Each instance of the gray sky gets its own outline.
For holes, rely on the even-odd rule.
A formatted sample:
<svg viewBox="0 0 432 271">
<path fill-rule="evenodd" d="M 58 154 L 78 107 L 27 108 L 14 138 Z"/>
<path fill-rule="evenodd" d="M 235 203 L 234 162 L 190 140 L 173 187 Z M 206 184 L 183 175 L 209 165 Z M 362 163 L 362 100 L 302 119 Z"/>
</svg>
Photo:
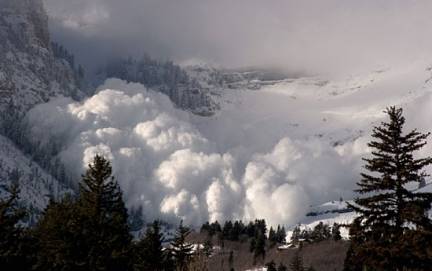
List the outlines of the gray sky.
<svg viewBox="0 0 432 271">
<path fill-rule="evenodd" d="M 51 27 L 54 38 L 62 42 L 77 55 L 79 60 L 89 63 L 98 63 L 113 56 L 138 56 L 146 52 L 155 57 L 172 59 L 180 63 L 199 61 L 233 67 L 258 65 L 282 67 L 291 70 L 306 70 L 312 72 L 327 72 L 354 71 L 404 63 L 420 58 L 430 57 L 432 46 L 432 20 L 430 16 L 432 1 L 398 0 L 328 0 L 324 1 L 262 0 L 77 0 L 44 0 L 51 19 Z"/>
</svg>

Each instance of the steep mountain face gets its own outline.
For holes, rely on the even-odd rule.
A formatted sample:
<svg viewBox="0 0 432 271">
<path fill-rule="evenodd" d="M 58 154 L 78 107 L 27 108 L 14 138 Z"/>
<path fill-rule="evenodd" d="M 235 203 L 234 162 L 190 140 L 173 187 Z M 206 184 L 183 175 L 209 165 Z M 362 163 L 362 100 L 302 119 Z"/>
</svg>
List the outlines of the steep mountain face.
<svg viewBox="0 0 432 271">
<path fill-rule="evenodd" d="M 25 113 L 31 107 L 36 104 L 48 101 L 52 97 L 62 95 L 78 98 L 83 94 L 77 89 L 76 74 L 67 61 L 55 57 L 50 41 L 48 26 L 48 18 L 44 10 L 42 0 L 0 0 L 0 111 L 4 116 L 13 112 Z"/>
<path fill-rule="evenodd" d="M 204 88 L 199 81 L 189 75 L 185 70 L 171 62 L 158 61 L 146 56 L 138 60 L 130 59 L 124 59 L 113 61 L 99 71 L 97 75 L 96 84 L 98 85 L 108 78 L 118 78 L 130 82 L 141 83 L 147 87 L 167 95 L 176 106 L 180 108 L 191 112 L 195 114 L 206 116 L 211 115 L 218 109 L 218 105 L 212 96 L 208 89 Z"/>
<path fill-rule="evenodd" d="M 42 0 L 0 0 L 0 195 L 4 194 L 8 186 L 13 182 L 18 182 L 21 190 L 20 196 L 22 205 L 30 211 L 29 224 L 44 209 L 50 197 L 55 197 L 63 193 L 70 191 L 54 177 L 29 156 L 31 146 L 27 146 L 22 140 L 24 131 L 20 125 L 20 120 L 30 108 L 39 103 L 47 102 L 50 98 L 58 96 L 67 96 L 77 99 L 84 96 L 77 86 L 78 74 L 66 57 L 59 56 L 58 51 L 62 52 L 64 56 L 70 56 L 56 46 L 51 44 L 48 26 L 48 18 L 44 10 Z M 40 153 L 32 152 L 32 157 L 41 157 Z M 57 170 L 62 169 L 60 165 L 50 165 Z M 27 149 L 24 154 L 23 149 Z"/>
<path fill-rule="evenodd" d="M 166 94 L 177 107 L 191 112 L 197 115 L 206 116 L 210 116 L 216 113 L 220 108 L 224 93 L 228 90 L 258 90 L 265 86 L 275 84 L 284 80 L 288 77 L 286 74 L 270 71 L 253 69 L 247 70 L 234 70 L 220 69 L 205 65 L 200 65 L 181 67 L 170 62 L 158 61 L 146 56 L 138 60 L 130 59 L 124 59 L 111 62 L 97 73 L 95 81 L 97 86 L 108 78 L 118 78 L 130 82 L 141 83 L 147 87 L 160 92 Z"/>
</svg>

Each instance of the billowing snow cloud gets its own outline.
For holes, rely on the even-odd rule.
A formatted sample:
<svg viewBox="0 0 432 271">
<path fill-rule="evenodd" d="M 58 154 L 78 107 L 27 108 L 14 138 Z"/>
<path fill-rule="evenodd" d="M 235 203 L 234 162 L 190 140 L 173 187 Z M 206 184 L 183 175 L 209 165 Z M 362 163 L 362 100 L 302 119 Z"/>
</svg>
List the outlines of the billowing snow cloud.
<svg viewBox="0 0 432 271">
<path fill-rule="evenodd" d="M 240 155 L 233 150 L 221 150 L 196 127 L 188 114 L 175 108 L 166 96 L 149 90 L 138 84 L 126 83 L 116 79 L 109 79 L 94 96 L 82 102 L 75 102 L 66 98 L 60 98 L 33 108 L 27 116 L 31 127 L 31 138 L 42 146 L 49 146 L 54 143 L 62 148 L 58 154 L 69 171 L 77 180 L 95 154 L 103 154 L 112 160 L 115 174 L 125 194 L 125 198 L 129 207 L 142 206 L 145 219 L 163 218 L 170 221 L 184 219 L 186 223 L 196 225 L 208 220 L 245 219 L 265 218 L 272 224 L 296 223 L 310 204 L 336 198 L 352 188 L 354 179 L 359 169 L 359 156 L 365 153 L 364 142 L 359 140 L 334 147 L 316 139 L 291 139 L 283 134 L 268 151 Z"/>
</svg>

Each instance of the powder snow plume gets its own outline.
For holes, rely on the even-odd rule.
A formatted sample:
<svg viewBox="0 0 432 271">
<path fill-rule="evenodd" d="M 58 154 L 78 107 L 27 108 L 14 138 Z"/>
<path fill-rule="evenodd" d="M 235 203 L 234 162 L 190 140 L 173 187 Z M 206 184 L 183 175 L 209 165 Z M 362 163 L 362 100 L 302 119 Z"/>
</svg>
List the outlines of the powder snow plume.
<svg viewBox="0 0 432 271">
<path fill-rule="evenodd" d="M 141 207 L 146 220 L 160 218 L 174 222 L 183 219 L 187 224 L 198 225 L 208 220 L 246 219 L 265 218 L 271 224 L 295 224 L 312 203 L 320 199 L 336 197 L 346 186 L 339 184 L 353 181 L 358 174 L 359 156 L 365 153 L 364 140 L 359 139 L 336 147 L 316 139 L 300 139 L 281 136 L 269 150 L 240 157 L 228 150 L 219 151 L 217 145 L 205 136 L 193 123 L 189 114 L 174 107 L 167 97 L 134 83 L 126 83 L 117 79 L 108 79 L 95 95 L 82 102 L 75 102 L 68 98 L 59 98 L 37 106 L 28 113 L 28 121 L 31 125 L 31 139 L 42 147 L 55 143 L 62 147 L 58 155 L 69 172 L 77 181 L 89 162 L 95 154 L 103 154 L 112 161 L 115 175 L 123 190 L 128 207 Z"/>
</svg>

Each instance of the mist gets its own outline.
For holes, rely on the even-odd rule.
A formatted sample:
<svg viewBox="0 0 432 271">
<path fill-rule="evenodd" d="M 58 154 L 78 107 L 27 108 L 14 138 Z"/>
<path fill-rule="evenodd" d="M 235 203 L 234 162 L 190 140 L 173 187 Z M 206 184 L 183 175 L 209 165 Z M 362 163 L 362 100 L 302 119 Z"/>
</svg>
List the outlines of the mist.
<svg viewBox="0 0 432 271">
<path fill-rule="evenodd" d="M 305 71 L 311 73 L 337 74 L 343 72 L 355 72 L 408 63 L 420 59 L 431 57 L 432 31 L 429 24 L 432 5 L 430 1 L 377 0 L 356 1 L 352 0 L 308 1 L 276 0 L 267 1 L 253 0 L 228 1 L 188 0 L 179 1 L 161 0 L 77 0 L 73 1 L 59 0 L 45 0 L 45 4 L 51 19 L 50 24 L 53 37 L 65 45 L 88 67 L 95 67 L 114 57 L 123 56 L 138 57 L 146 53 L 156 58 L 171 59 L 180 64 L 205 63 L 226 67 L 243 67 L 252 66 L 280 68 L 290 71 Z"/>
</svg>

